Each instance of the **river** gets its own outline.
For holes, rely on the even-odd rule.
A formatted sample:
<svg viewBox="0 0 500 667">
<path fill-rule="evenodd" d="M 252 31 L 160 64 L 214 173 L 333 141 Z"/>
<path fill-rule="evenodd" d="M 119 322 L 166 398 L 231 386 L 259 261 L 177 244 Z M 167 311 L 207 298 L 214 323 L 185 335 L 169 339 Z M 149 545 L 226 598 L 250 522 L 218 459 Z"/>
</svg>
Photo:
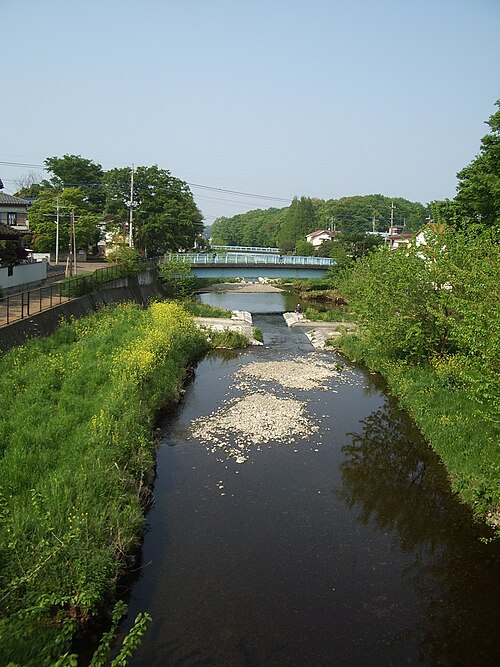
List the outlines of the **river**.
<svg viewBox="0 0 500 667">
<path fill-rule="evenodd" d="M 163 422 L 158 452 L 155 503 L 149 513 L 139 572 L 129 595 L 129 617 L 120 631 L 126 632 L 137 612 L 148 611 L 154 619 L 130 665 L 151 667 L 244 666 L 479 665 L 500 665 L 499 632 L 500 546 L 479 540 L 489 532 L 472 521 L 471 514 L 450 492 L 446 471 L 410 422 L 384 390 L 381 380 L 331 352 L 313 350 L 303 332 L 288 329 L 279 313 L 290 306 L 280 294 L 210 294 L 201 299 L 214 305 L 253 311 L 255 324 L 264 332 L 264 346 L 237 353 L 213 353 L 199 363 L 179 407 Z M 260 435 L 260 422 L 256 422 L 254 442 L 243 447 L 244 461 L 231 454 L 243 437 L 236 431 L 215 436 L 209 427 L 239 400 L 257 396 L 267 405 L 282 399 L 282 405 L 301 406 L 305 438 L 292 430 L 289 439 L 279 437 L 280 419 L 276 419 L 276 440 Z M 333 369 L 316 387 L 294 386 L 283 371 L 291 364 L 301 364 L 300 368 Z M 272 362 L 279 374 L 269 381 L 250 373 Z M 192 425 L 206 425 L 211 437 L 195 437 Z M 266 413 L 257 409 L 256 417 L 265 422 Z"/>
</svg>

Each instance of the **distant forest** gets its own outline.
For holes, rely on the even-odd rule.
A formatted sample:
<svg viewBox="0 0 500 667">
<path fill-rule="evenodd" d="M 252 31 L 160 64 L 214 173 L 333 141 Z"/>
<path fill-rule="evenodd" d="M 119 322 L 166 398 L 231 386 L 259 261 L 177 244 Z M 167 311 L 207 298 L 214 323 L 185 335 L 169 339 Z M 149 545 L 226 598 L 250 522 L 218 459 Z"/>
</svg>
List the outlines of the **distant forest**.
<svg viewBox="0 0 500 667">
<path fill-rule="evenodd" d="M 221 217 L 215 220 L 210 229 L 212 244 L 220 244 L 268 247 L 278 247 L 286 250 L 294 248 L 298 241 L 304 240 L 307 234 L 318 229 L 335 229 L 345 234 L 358 234 L 370 231 L 387 231 L 390 224 L 391 204 L 394 204 L 394 222 L 409 231 L 416 231 L 425 224 L 425 220 L 430 210 L 422 204 L 401 198 L 390 198 L 379 194 L 362 196 L 345 197 L 337 200 L 322 200 L 303 197 L 294 199 L 288 207 L 282 208 L 257 209 L 230 217 Z"/>
</svg>

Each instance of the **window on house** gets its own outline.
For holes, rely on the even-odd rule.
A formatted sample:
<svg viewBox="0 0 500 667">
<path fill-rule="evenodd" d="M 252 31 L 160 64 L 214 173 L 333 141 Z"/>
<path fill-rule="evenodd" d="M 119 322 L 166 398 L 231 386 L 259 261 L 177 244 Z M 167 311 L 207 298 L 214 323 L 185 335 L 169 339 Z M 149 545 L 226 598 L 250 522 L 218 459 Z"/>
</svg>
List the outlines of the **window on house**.
<svg viewBox="0 0 500 667">
<path fill-rule="evenodd" d="M 17 213 L 15 212 L 8 212 L 7 215 L 7 223 L 9 226 L 13 226 L 17 224 Z"/>
</svg>

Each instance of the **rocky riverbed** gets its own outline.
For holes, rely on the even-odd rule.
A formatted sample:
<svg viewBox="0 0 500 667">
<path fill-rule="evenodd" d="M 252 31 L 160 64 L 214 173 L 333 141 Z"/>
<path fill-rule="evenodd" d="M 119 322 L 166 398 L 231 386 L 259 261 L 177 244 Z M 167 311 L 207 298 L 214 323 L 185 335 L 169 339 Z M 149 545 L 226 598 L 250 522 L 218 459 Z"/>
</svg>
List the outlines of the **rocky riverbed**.
<svg viewBox="0 0 500 667">
<path fill-rule="evenodd" d="M 337 363 L 327 361 L 313 354 L 291 360 L 250 363 L 240 368 L 233 376 L 234 388 L 243 395 L 224 403 L 216 412 L 195 420 L 190 429 L 190 436 L 197 439 L 212 452 L 225 458 L 233 458 L 238 463 L 243 463 L 249 458 L 252 448 L 258 448 L 271 442 L 288 445 L 297 445 L 319 429 L 317 416 L 308 414 L 306 401 L 300 400 L 300 391 L 335 389 L 328 387 L 333 378 L 336 382 L 349 382 L 349 377 L 343 374 Z"/>
</svg>

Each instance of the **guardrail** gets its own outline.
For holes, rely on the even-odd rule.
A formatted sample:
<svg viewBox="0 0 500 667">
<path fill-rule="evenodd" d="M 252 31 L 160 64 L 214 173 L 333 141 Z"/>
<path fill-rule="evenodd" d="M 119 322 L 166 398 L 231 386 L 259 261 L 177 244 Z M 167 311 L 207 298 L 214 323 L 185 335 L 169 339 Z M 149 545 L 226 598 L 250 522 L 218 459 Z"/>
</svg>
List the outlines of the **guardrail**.
<svg viewBox="0 0 500 667">
<path fill-rule="evenodd" d="M 179 253 L 165 255 L 165 260 L 175 260 L 194 265 L 211 265 L 211 266 L 223 264 L 238 265 L 258 264 L 263 265 L 283 265 L 306 266 L 317 266 L 328 267 L 337 265 L 334 259 L 329 258 L 286 255 L 267 254 L 249 254 L 227 253 L 223 254 L 211 253 Z"/>
<path fill-rule="evenodd" d="M 5 326 L 34 315 L 93 291 L 99 286 L 117 279 L 134 275 L 146 269 L 157 267 L 161 259 L 156 257 L 130 266 L 119 264 L 97 269 L 91 274 L 77 276 L 29 290 L 8 295 L 0 299 L 0 327 Z"/>
<path fill-rule="evenodd" d="M 262 253 L 268 253 L 279 254 L 279 248 L 273 247 L 263 247 L 241 246 L 233 246 L 215 245 L 211 246 L 211 250 L 219 251 L 222 250 L 228 252 L 239 252 Z"/>
</svg>

